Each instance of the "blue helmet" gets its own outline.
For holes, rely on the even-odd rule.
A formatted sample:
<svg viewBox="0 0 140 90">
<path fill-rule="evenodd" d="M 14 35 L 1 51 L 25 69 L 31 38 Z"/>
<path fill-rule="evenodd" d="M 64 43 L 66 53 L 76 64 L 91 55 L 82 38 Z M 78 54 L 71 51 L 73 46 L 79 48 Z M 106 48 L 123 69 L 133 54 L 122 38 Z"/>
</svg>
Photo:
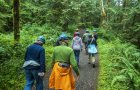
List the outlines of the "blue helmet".
<svg viewBox="0 0 140 90">
<path fill-rule="evenodd" d="M 59 38 L 62 37 L 67 37 L 67 36 L 65 32 L 62 32 Z"/>
<path fill-rule="evenodd" d="M 39 35 L 38 40 L 45 44 L 46 41 L 44 36 L 40 36 Z"/>
<path fill-rule="evenodd" d="M 59 37 L 60 42 L 61 41 L 66 40 L 68 40 L 68 37 L 66 36 L 61 36 L 63 37 Z"/>
<path fill-rule="evenodd" d="M 62 33 L 59 38 L 60 41 L 64 40 L 68 40 L 68 38 L 65 32 L 62 32 Z"/>
</svg>

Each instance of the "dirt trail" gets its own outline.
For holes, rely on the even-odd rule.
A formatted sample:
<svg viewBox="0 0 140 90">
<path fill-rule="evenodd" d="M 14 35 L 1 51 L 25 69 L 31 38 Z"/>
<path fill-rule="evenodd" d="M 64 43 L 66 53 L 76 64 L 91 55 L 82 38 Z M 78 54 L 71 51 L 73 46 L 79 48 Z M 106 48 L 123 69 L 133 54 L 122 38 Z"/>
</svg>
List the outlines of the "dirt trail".
<svg viewBox="0 0 140 90">
<path fill-rule="evenodd" d="M 92 66 L 92 64 L 88 64 L 88 55 L 85 55 L 85 52 L 82 52 L 80 56 L 80 68 L 79 66 L 80 72 L 80 79 L 77 83 L 76 88 L 76 90 L 96 90 L 97 88 L 97 79 L 99 70 L 98 65 L 98 55 L 96 55 L 96 61 L 95 65 L 96 65 L 94 69 Z"/>
<path fill-rule="evenodd" d="M 83 50 L 80 54 L 80 64 L 79 68 L 80 72 L 80 77 L 78 81 L 76 83 L 76 90 L 97 90 L 97 86 L 98 82 L 97 80 L 98 80 L 99 69 L 99 65 L 98 62 L 99 64 L 98 60 L 99 62 L 98 58 L 98 54 L 94 57 L 96 57 L 95 68 L 93 68 L 91 64 L 88 64 L 88 55 L 85 55 L 85 50 Z M 53 89 L 49 89 L 48 86 L 48 79 L 50 75 L 50 73 L 52 71 L 48 71 L 49 73 L 47 73 L 45 78 L 44 80 L 45 86 L 44 84 L 45 88 L 44 86 L 45 89 L 43 90 L 51 90 Z M 85 30 L 80 30 L 81 37 L 83 34 L 84 32 L 85 34 Z"/>
<path fill-rule="evenodd" d="M 99 70 L 98 65 L 98 55 L 96 55 L 96 57 L 97 59 L 95 64 L 96 66 L 94 69 L 91 64 L 88 64 L 88 55 L 85 55 L 85 51 L 83 50 L 80 55 L 80 65 L 79 69 L 80 71 L 80 78 L 76 83 L 76 90 L 96 90 L 97 88 L 97 78 Z M 44 80 L 44 83 L 47 84 L 43 86 L 45 86 L 45 89 L 43 90 L 52 90 L 54 89 L 49 89 L 48 86 L 48 79 L 50 74 L 49 72 Z"/>
</svg>

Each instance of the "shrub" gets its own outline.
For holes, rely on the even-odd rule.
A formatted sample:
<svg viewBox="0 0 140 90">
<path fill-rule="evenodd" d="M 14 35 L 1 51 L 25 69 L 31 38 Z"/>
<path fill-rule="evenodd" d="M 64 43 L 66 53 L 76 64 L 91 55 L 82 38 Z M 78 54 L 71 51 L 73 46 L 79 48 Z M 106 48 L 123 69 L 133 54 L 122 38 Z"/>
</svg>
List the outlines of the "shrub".
<svg viewBox="0 0 140 90">
<path fill-rule="evenodd" d="M 127 89 L 139 90 L 140 85 L 139 83 L 140 79 L 140 74 L 139 69 L 140 69 L 139 65 L 140 59 L 139 60 L 140 55 L 139 50 L 136 49 L 136 47 L 128 43 L 122 43 L 122 41 L 116 38 L 116 39 L 109 42 L 102 39 L 99 39 L 99 43 L 100 59 L 100 67 L 99 83 L 98 88 L 99 86 L 99 90 L 129 90 Z"/>
</svg>

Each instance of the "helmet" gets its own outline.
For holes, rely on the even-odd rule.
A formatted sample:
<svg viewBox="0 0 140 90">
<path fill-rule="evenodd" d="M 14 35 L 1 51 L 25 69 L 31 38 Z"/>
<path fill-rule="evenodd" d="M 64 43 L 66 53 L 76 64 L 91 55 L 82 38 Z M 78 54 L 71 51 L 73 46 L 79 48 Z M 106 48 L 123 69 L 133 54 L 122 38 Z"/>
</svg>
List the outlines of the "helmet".
<svg viewBox="0 0 140 90">
<path fill-rule="evenodd" d="M 78 27 L 77 29 L 74 30 L 79 31 Z"/>
<path fill-rule="evenodd" d="M 62 32 L 60 36 L 61 37 L 66 37 L 66 33 L 64 32 Z"/>
<path fill-rule="evenodd" d="M 64 37 L 59 37 L 59 40 L 62 41 L 64 40 L 68 40 L 68 37 L 66 36 L 62 36 Z"/>
<path fill-rule="evenodd" d="M 62 32 L 62 33 L 59 38 L 60 41 L 64 40 L 68 40 L 68 38 L 66 34 L 64 33 L 66 32 Z"/>
<path fill-rule="evenodd" d="M 78 32 L 74 33 L 77 35 L 80 35 L 80 33 Z"/>
<path fill-rule="evenodd" d="M 44 36 L 40 36 L 39 35 L 38 40 L 45 44 L 46 41 Z"/>
</svg>

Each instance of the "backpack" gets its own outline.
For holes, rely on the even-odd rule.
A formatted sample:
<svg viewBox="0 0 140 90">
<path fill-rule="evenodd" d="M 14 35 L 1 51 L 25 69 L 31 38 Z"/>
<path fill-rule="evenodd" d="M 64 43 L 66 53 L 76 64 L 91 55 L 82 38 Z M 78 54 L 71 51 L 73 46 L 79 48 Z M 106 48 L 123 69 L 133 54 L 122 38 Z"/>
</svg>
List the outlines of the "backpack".
<svg viewBox="0 0 140 90">
<path fill-rule="evenodd" d="M 73 39 L 73 43 L 72 48 L 75 50 L 80 50 L 81 48 L 81 38 L 80 37 L 76 37 Z"/>
<path fill-rule="evenodd" d="M 87 42 L 89 39 L 89 35 L 90 34 L 86 33 L 84 35 L 84 40 L 82 41 Z"/>
</svg>

